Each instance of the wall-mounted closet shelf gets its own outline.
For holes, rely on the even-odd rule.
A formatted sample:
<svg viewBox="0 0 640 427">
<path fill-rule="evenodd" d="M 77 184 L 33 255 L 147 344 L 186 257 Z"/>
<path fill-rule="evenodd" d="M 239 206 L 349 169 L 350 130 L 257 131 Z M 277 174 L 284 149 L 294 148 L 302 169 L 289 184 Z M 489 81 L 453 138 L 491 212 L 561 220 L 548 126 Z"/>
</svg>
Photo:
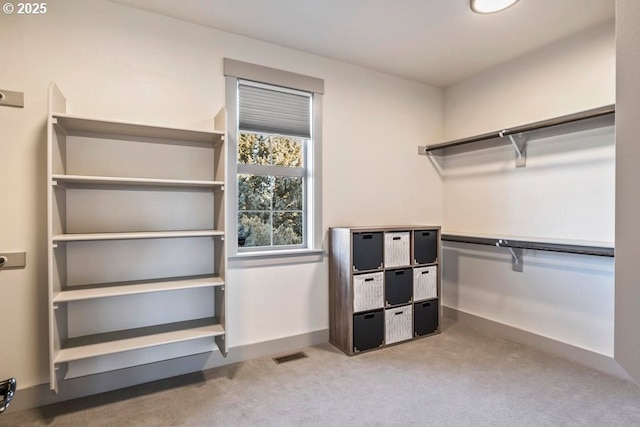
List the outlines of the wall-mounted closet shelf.
<svg viewBox="0 0 640 427">
<path fill-rule="evenodd" d="M 187 129 L 182 129 L 170 127 L 162 127 L 141 123 L 122 121 L 105 120 L 63 113 L 53 113 L 53 124 L 61 128 L 67 133 L 82 133 L 125 136 L 128 138 L 144 138 L 168 140 L 186 142 L 209 143 L 217 144 L 224 140 L 224 132 L 216 131 L 203 131 Z"/>
<path fill-rule="evenodd" d="M 169 280 L 153 280 L 137 282 L 127 282 L 93 285 L 77 286 L 68 288 L 56 293 L 53 299 L 53 303 L 87 300 L 120 296 L 125 296 L 156 292 L 164 292 L 209 287 L 224 286 L 224 280 L 219 277 L 213 276 L 205 276 L 207 277 L 177 278 Z"/>
<path fill-rule="evenodd" d="M 557 252 L 596 256 L 614 257 L 614 248 L 612 247 L 571 244 L 564 244 L 548 242 L 530 241 L 519 240 L 500 238 L 493 238 L 464 235 L 450 234 L 442 234 L 442 241 L 467 243 L 502 247 Z"/>
<path fill-rule="evenodd" d="M 207 237 L 224 237 L 224 232 L 216 230 L 187 230 L 183 231 L 164 231 L 142 232 L 108 233 L 66 234 L 52 236 L 53 242 L 66 242 L 89 241 L 116 240 L 152 239 L 167 238 Z"/>
<path fill-rule="evenodd" d="M 205 188 L 216 189 L 224 187 L 224 182 L 220 181 L 187 180 L 167 179 L 141 178 L 119 177 L 92 176 L 78 175 L 68 175 L 52 174 L 53 185 L 62 185 L 68 187 L 77 187 L 94 185 L 115 186 L 146 186 L 169 187 L 194 188 Z"/>
<path fill-rule="evenodd" d="M 517 147 L 516 152 L 517 166 L 523 166 L 523 160 L 526 156 L 526 142 L 534 138 L 548 137 L 565 133 L 613 125 L 615 113 L 615 104 L 593 109 L 559 117 L 483 134 L 436 144 L 418 147 L 418 153 L 424 155 L 445 155 L 468 151 L 493 147 L 499 145 L 512 144 Z"/>
<path fill-rule="evenodd" d="M 216 323 L 214 319 L 199 319 L 199 320 L 183 322 L 113 332 L 67 339 L 62 349 L 58 350 L 54 363 L 61 363 L 135 350 L 216 336 L 224 335 L 224 330 L 220 324 Z"/>
<path fill-rule="evenodd" d="M 522 250 L 531 250 L 557 252 L 593 256 L 614 257 L 614 247 L 573 244 L 533 241 L 518 240 L 494 237 L 481 237 L 468 235 L 448 234 L 443 234 L 441 240 L 444 242 L 452 242 L 482 245 L 500 247 L 509 249 L 512 255 L 513 267 L 515 271 L 522 271 Z"/>
</svg>

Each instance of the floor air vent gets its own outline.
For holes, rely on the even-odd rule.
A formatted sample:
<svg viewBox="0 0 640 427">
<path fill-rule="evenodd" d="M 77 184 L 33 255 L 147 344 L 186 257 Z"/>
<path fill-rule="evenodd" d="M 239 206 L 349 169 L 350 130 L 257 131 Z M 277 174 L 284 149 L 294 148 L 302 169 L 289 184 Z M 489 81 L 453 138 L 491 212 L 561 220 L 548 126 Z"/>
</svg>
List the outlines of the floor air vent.
<svg viewBox="0 0 640 427">
<path fill-rule="evenodd" d="M 277 363 L 275 364 L 280 364 L 297 360 L 309 357 L 303 352 L 297 352 L 291 354 L 273 358 L 273 360 Z"/>
</svg>

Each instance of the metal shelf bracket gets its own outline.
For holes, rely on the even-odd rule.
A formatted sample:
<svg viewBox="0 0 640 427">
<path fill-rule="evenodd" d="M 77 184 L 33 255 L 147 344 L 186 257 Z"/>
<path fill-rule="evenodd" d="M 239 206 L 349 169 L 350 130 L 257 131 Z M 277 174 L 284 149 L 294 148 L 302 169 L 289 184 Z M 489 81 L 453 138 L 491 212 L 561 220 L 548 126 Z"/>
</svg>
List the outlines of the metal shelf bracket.
<svg viewBox="0 0 640 427">
<path fill-rule="evenodd" d="M 497 247 L 503 247 L 507 248 L 511 252 L 512 258 L 512 270 L 518 272 L 523 272 L 523 249 L 519 248 L 515 248 L 508 246 L 508 242 L 504 240 L 500 239 L 496 244 Z"/>
<path fill-rule="evenodd" d="M 522 249 L 514 248 L 509 247 L 512 257 L 512 270 L 518 272 L 523 272 L 523 251 Z"/>
<path fill-rule="evenodd" d="M 499 132 L 499 136 L 503 137 L 507 136 L 515 150 L 516 154 L 516 167 L 522 167 L 526 166 L 526 147 L 528 138 L 525 134 L 519 133 L 514 136 L 513 134 L 505 134 L 509 131 L 504 130 Z"/>
</svg>

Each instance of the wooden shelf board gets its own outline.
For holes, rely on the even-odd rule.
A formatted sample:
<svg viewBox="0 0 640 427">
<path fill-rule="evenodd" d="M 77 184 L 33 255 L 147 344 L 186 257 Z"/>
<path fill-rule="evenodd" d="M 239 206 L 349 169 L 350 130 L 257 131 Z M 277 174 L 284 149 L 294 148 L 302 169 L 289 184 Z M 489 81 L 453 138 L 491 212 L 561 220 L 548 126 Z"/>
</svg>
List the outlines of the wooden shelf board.
<svg viewBox="0 0 640 427">
<path fill-rule="evenodd" d="M 410 231 L 414 230 L 419 231 L 425 230 L 426 231 L 434 230 L 439 230 L 442 226 L 432 225 L 420 225 L 416 226 L 400 225 L 396 225 L 394 226 L 386 226 L 382 227 L 370 226 L 347 226 L 331 227 L 331 228 L 348 230 L 352 233 L 388 232 L 405 231 Z"/>
<path fill-rule="evenodd" d="M 112 185 L 149 186 L 172 187 L 196 187 L 215 188 L 224 186 L 224 182 L 220 181 L 188 180 L 166 179 L 144 178 L 115 177 L 95 176 L 69 175 L 55 174 L 52 177 L 52 181 L 56 181 L 70 184 L 89 185 Z"/>
<path fill-rule="evenodd" d="M 110 240 L 122 240 L 145 239 L 170 238 L 189 237 L 223 237 L 225 232 L 216 230 L 185 230 L 183 231 L 165 231 L 143 232 L 126 232 L 106 233 L 68 234 L 54 235 L 52 239 L 55 242 L 93 241 Z"/>
<path fill-rule="evenodd" d="M 223 335 L 226 334 L 221 324 L 212 323 L 213 319 L 199 319 L 194 321 L 189 321 L 107 333 L 68 339 L 63 348 L 56 353 L 54 361 L 55 364 L 141 349 L 157 346 Z"/>
<path fill-rule="evenodd" d="M 428 263 L 421 263 L 413 264 L 412 267 L 421 267 L 434 266 L 438 266 L 439 264 L 439 262 L 437 260 L 436 262 Z"/>
<path fill-rule="evenodd" d="M 53 118 L 57 121 L 57 125 L 63 129 L 68 133 L 94 133 L 108 135 L 116 135 L 134 137 L 195 142 L 217 144 L 223 139 L 224 132 L 216 131 L 204 131 L 200 130 L 158 126 L 150 124 L 122 121 L 105 120 L 62 113 L 54 113 Z"/>
<path fill-rule="evenodd" d="M 224 285 L 224 280 L 219 277 L 213 276 L 207 276 L 205 277 L 189 278 L 189 277 L 133 282 L 126 282 L 97 285 L 92 285 L 73 287 L 61 292 L 56 293 L 53 299 L 53 303 L 77 301 L 110 297 L 179 290 L 210 287 L 220 286 Z"/>
</svg>

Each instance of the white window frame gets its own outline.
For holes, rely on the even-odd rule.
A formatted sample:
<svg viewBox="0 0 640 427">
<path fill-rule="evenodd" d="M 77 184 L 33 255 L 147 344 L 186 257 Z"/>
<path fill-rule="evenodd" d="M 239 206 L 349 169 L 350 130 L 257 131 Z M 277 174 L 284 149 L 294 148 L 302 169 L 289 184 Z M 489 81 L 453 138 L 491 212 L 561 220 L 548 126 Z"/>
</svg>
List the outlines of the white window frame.
<svg viewBox="0 0 640 427">
<path fill-rule="evenodd" d="M 323 257 L 322 242 L 322 143 L 322 95 L 324 91 L 324 84 L 323 80 L 289 72 L 224 58 L 224 66 L 227 112 L 227 186 L 225 190 L 227 199 L 227 245 L 230 267 L 238 266 L 267 265 L 277 263 L 288 263 L 321 261 Z M 240 82 L 253 82 L 257 84 L 264 84 L 292 90 L 312 93 L 312 139 L 309 144 L 305 144 L 305 202 L 303 207 L 306 211 L 304 220 L 305 234 L 305 242 L 304 246 L 278 248 L 274 247 L 239 248 L 237 241 L 238 222 L 237 195 L 238 157 L 238 86 Z"/>
</svg>

